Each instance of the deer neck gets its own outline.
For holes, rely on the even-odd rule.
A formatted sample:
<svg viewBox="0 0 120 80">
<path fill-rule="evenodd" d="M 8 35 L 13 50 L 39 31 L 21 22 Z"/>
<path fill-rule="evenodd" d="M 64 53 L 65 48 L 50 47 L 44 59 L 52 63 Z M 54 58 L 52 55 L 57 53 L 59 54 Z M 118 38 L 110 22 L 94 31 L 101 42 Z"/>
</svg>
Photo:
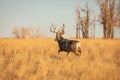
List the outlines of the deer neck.
<svg viewBox="0 0 120 80">
<path fill-rule="evenodd" d="M 62 36 L 61 38 L 57 40 L 58 43 L 62 42 L 64 39 Z"/>
</svg>

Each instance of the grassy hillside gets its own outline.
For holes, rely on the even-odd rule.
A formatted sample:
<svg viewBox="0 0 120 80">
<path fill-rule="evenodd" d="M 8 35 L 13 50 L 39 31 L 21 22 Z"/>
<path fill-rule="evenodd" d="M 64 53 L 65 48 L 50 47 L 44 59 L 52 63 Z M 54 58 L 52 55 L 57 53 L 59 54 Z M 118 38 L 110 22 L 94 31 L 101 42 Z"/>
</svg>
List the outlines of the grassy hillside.
<svg viewBox="0 0 120 80">
<path fill-rule="evenodd" d="M 95 40 L 89 39 L 80 39 L 79 41 L 81 42 L 82 46 L 82 53 L 80 57 L 76 57 L 72 52 L 67 58 L 65 52 L 63 52 L 58 56 L 57 52 L 58 48 L 57 44 L 53 39 L 47 38 L 49 39 L 0 39 L 0 80 L 120 80 L 120 40 L 113 40 L 93 39 Z"/>
</svg>

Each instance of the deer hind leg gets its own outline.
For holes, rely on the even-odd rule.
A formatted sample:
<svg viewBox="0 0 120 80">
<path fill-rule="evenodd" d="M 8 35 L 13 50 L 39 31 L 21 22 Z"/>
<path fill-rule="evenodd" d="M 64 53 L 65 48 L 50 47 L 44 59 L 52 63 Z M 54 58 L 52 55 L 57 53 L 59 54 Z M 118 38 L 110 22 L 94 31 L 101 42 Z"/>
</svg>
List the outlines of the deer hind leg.
<svg viewBox="0 0 120 80">
<path fill-rule="evenodd" d="M 76 55 L 76 53 L 75 44 L 71 45 L 72 52 Z"/>
<path fill-rule="evenodd" d="M 69 53 L 68 51 L 67 54 L 67 58 L 69 54 Z"/>
</svg>

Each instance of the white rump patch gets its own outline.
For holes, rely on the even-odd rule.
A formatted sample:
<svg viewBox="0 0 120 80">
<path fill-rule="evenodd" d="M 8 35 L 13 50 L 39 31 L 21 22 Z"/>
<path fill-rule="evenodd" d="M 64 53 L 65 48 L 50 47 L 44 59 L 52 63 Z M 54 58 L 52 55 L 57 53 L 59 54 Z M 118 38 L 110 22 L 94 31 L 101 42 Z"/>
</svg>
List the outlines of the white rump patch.
<svg viewBox="0 0 120 80">
<path fill-rule="evenodd" d="M 81 48 L 81 44 L 78 42 L 76 46 L 78 48 L 76 49 Z"/>
</svg>

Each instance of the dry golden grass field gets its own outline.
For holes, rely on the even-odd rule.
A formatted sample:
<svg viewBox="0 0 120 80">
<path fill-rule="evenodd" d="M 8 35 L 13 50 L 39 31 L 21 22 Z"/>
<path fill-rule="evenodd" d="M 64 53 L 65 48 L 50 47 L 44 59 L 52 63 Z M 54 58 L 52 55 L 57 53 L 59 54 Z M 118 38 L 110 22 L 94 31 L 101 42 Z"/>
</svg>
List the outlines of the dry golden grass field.
<svg viewBox="0 0 120 80">
<path fill-rule="evenodd" d="M 58 49 L 57 42 L 53 41 L 55 40 L 51 38 L 45 38 L 43 39 L 0 39 L 0 80 L 120 80 L 120 40 L 109 40 L 97 39 L 79 39 L 82 45 L 82 53 L 80 57 L 76 57 L 73 53 L 70 53 L 68 57 L 67 57 L 65 52 L 62 52 L 58 57 L 57 51 Z"/>
</svg>

